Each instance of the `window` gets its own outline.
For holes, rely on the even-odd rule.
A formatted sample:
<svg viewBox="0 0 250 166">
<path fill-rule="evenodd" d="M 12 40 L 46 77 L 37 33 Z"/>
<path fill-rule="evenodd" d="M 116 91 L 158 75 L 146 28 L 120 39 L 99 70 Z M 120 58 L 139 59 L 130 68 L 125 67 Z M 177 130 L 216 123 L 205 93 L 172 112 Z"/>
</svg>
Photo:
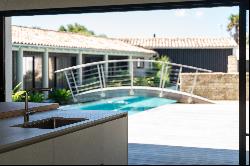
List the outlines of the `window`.
<svg viewBox="0 0 250 166">
<path fill-rule="evenodd" d="M 143 62 L 144 58 L 137 58 L 138 62 L 137 60 L 137 68 L 144 68 L 144 60 Z"/>
</svg>

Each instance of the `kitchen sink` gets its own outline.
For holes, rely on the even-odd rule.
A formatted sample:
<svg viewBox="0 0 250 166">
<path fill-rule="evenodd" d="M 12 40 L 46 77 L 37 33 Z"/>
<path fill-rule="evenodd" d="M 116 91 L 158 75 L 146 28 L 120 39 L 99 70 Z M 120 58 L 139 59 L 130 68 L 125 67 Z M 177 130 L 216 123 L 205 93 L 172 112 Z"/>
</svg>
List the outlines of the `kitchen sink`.
<svg viewBox="0 0 250 166">
<path fill-rule="evenodd" d="M 65 126 L 81 122 L 88 120 L 89 119 L 83 118 L 69 118 L 57 117 L 53 117 L 51 118 L 45 119 L 21 124 L 12 127 L 30 128 L 48 129 L 54 129 Z"/>
</svg>

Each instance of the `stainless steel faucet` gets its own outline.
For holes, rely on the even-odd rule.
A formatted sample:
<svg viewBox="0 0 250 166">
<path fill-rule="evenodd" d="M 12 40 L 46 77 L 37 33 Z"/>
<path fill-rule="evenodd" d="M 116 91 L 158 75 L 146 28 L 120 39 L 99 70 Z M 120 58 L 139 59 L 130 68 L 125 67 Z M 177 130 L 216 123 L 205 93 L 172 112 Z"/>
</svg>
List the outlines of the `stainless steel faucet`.
<svg viewBox="0 0 250 166">
<path fill-rule="evenodd" d="M 35 112 L 36 111 L 29 110 L 29 104 L 28 97 L 28 93 L 33 91 L 33 92 L 37 91 L 41 92 L 48 91 L 52 91 L 52 89 L 46 88 L 36 88 L 26 91 L 25 92 L 25 110 L 23 115 L 24 117 L 24 123 L 28 123 L 30 119 L 30 115 L 34 114 Z"/>
</svg>

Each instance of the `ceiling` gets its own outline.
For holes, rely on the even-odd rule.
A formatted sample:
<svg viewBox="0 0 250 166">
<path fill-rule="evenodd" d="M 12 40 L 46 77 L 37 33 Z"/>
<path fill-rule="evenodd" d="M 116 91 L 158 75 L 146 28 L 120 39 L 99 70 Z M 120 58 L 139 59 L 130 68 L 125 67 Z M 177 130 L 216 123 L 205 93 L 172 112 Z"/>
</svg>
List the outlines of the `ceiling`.
<svg viewBox="0 0 250 166">
<path fill-rule="evenodd" d="M 189 8 L 202 7 L 228 6 L 238 5 L 239 0 L 0 0 L 0 15 L 9 16 L 25 15 L 46 14 L 79 13 L 99 12 L 122 11 L 144 10 L 165 9 Z"/>
<path fill-rule="evenodd" d="M 58 8 L 79 7 L 101 6 L 120 5 L 135 4 L 156 3 L 175 2 L 192 1 L 190 0 L 1 0 L 0 3 L 0 11 L 11 10 L 16 10 L 35 9 L 39 9 Z M 194 1 L 202 1 L 200 0 L 191 0 Z"/>
</svg>

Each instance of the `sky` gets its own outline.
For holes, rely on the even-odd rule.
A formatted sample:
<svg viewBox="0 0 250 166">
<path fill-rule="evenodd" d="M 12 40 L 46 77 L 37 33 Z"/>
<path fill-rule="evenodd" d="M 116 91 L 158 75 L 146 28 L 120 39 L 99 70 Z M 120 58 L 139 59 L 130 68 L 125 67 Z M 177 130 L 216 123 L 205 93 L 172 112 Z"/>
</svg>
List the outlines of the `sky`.
<svg viewBox="0 0 250 166">
<path fill-rule="evenodd" d="M 231 14 L 238 14 L 238 7 L 221 7 L 219 8 L 204 8 L 190 9 L 168 10 L 143 11 L 131 12 L 121 12 L 99 13 L 63 15 L 18 17 L 13 17 L 12 20 L 13 25 L 18 25 L 32 27 L 37 27 L 45 29 L 57 30 L 62 25 L 77 23 L 82 24 L 99 35 L 104 34 L 110 37 L 152 37 L 155 33 L 157 37 L 229 37 L 227 30 L 228 19 Z"/>
</svg>

